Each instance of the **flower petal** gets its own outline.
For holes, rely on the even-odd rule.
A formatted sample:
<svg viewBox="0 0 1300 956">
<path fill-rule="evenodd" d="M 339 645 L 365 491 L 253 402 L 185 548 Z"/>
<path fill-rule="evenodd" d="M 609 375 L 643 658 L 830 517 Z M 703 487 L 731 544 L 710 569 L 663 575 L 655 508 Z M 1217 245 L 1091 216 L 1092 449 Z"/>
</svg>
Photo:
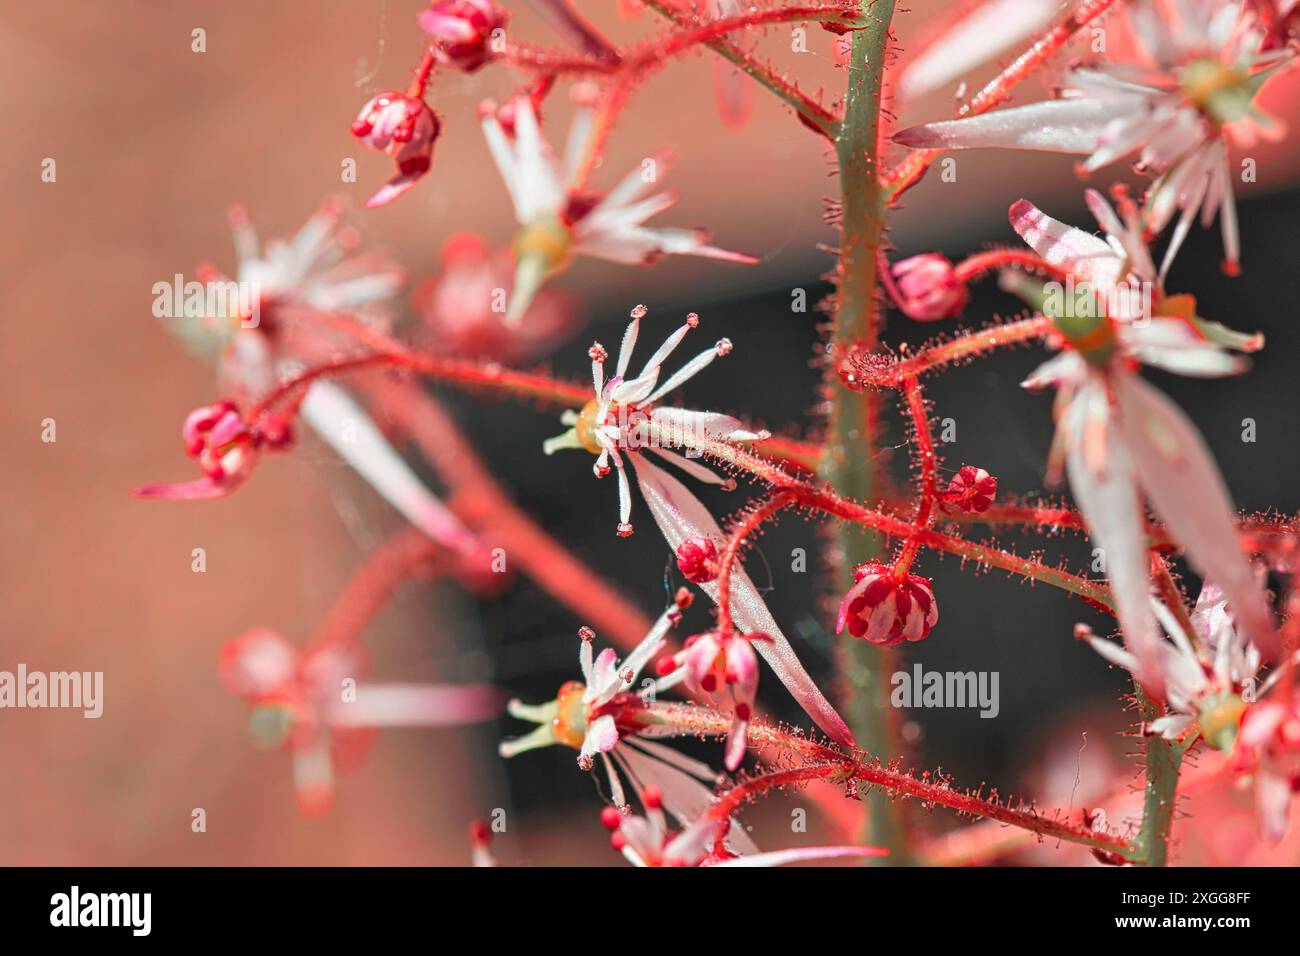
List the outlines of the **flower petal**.
<svg viewBox="0 0 1300 956">
<path fill-rule="evenodd" d="M 732 612 L 735 622 L 746 631 L 767 634 L 772 640 L 756 642 L 755 648 L 766 661 L 789 691 L 819 726 L 836 741 L 850 746 L 854 744 L 852 733 L 804 669 L 755 587 L 743 569 L 737 568 L 732 576 Z M 721 529 L 706 508 L 676 479 L 638 455 L 634 457 L 637 476 L 643 496 L 668 544 L 674 550 L 687 538 L 700 536 L 719 541 L 726 539 Z M 717 581 L 700 584 L 701 588 L 716 602 Z"/>
<path fill-rule="evenodd" d="M 1149 600 L 1149 569 L 1144 539 L 1145 522 L 1134 485 L 1128 451 L 1120 433 L 1109 417 L 1107 398 L 1103 383 L 1091 381 L 1081 389 L 1067 409 L 1062 425 L 1068 437 L 1066 462 L 1070 484 L 1095 545 L 1101 549 L 1127 646 L 1137 660 L 1135 676 L 1155 697 L 1163 699 L 1163 674 L 1160 668 L 1160 637 Z"/>
<path fill-rule="evenodd" d="M 1119 117 L 1139 111 L 1144 105 L 1144 99 L 1135 95 L 1103 99 L 1080 98 L 1053 100 L 997 111 L 967 118 L 930 123 L 906 129 L 894 136 L 894 141 L 909 147 L 923 149 L 1012 148 L 1084 154 L 1093 152 L 1107 124 Z"/>
<path fill-rule="evenodd" d="M 1185 550 L 1192 566 L 1221 589 L 1241 628 L 1266 657 L 1276 656 L 1280 648 L 1264 593 L 1241 549 L 1233 519 L 1234 509 L 1219 470 L 1198 431 L 1172 401 L 1136 376 L 1122 376 L 1115 388 L 1121 424 L 1136 472 L 1150 503 Z"/>
</svg>

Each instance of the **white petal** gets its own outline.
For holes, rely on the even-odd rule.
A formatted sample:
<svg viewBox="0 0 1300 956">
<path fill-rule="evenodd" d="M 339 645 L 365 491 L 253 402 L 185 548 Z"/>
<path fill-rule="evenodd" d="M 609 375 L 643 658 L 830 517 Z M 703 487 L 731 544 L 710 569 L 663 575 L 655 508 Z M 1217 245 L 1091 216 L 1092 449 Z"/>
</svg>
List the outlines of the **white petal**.
<svg viewBox="0 0 1300 956">
<path fill-rule="evenodd" d="M 474 538 L 454 514 L 421 481 L 375 426 L 366 411 L 341 389 L 329 382 L 317 381 L 309 387 L 301 406 L 301 414 L 323 440 L 351 465 L 375 490 L 409 521 L 435 541 L 462 553 L 469 553 L 476 547 Z"/>
<path fill-rule="evenodd" d="M 917 149 L 956 149 L 994 147 L 1039 150 L 1083 154 L 1091 153 L 1096 147 L 1105 125 L 1113 119 L 1138 112 L 1145 108 L 1145 101 L 1140 95 L 1103 100 L 1085 98 L 1052 100 L 988 113 L 968 118 L 931 123 L 904 130 L 894 137 L 895 142 Z"/>
<path fill-rule="evenodd" d="M 1093 284 L 1097 292 L 1106 293 L 1119 279 L 1122 262 L 1107 242 L 1090 233 L 1067 225 L 1045 214 L 1031 203 L 1022 199 L 1014 203 L 1009 209 L 1009 219 L 1012 226 L 1025 242 L 1048 262 Z"/>
<path fill-rule="evenodd" d="M 580 753 L 587 756 L 592 756 L 596 753 L 606 753 L 617 745 L 619 738 L 616 723 L 613 716 L 606 714 L 589 723 Z"/>
<path fill-rule="evenodd" d="M 1263 591 L 1241 549 L 1233 519 L 1234 512 L 1228 491 L 1214 461 L 1198 431 L 1168 398 L 1135 376 L 1123 376 L 1116 384 L 1116 396 L 1120 411 L 1120 420 L 1139 480 L 1151 504 L 1184 549 L 1193 568 L 1221 588 L 1244 634 L 1268 657 L 1278 653 L 1278 641 Z"/>
<path fill-rule="evenodd" d="M 898 82 L 899 98 L 911 100 L 960 78 L 975 67 L 1021 45 L 1050 22 L 1060 5 L 1058 0 L 990 0 L 945 26 L 943 34 L 903 64 Z"/>
<path fill-rule="evenodd" d="M 732 575 L 731 603 L 733 619 L 744 631 L 767 634 L 771 641 L 755 641 L 755 647 L 791 693 L 824 731 L 838 742 L 853 746 L 853 738 L 849 729 L 804 669 L 749 577 L 740 567 Z M 678 480 L 647 461 L 644 456 L 637 456 L 635 462 L 638 480 L 643 496 L 668 544 L 674 551 L 687 537 L 704 536 L 716 541 L 725 540 L 725 536 L 709 512 Z M 717 581 L 699 585 L 716 603 Z"/>
<path fill-rule="evenodd" d="M 431 685 L 390 683 L 360 685 L 352 702 L 335 701 L 327 713 L 330 725 L 347 727 L 452 726 L 474 723 L 495 718 L 501 714 L 501 694 L 498 689 L 485 685 Z"/>
<path fill-rule="evenodd" d="M 1104 385 L 1092 381 L 1081 390 L 1067 410 L 1062 426 L 1068 436 L 1066 463 L 1070 484 L 1095 545 L 1101 549 L 1127 646 L 1134 655 L 1138 666 L 1135 676 L 1158 698 L 1163 692 L 1159 652 L 1161 641 L 1149 601 L 1149 567 L 1145 542 L 1145 522 L 1134 485 L 1128 451 L 1117 428 L 1109 419 Z"/>
</svg>

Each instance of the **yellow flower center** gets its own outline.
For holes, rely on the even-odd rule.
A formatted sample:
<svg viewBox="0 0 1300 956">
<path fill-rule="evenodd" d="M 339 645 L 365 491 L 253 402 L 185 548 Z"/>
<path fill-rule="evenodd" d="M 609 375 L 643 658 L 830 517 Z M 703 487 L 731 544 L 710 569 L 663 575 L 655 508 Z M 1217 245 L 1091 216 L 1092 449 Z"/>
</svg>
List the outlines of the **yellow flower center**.
<svg viewBox="0 0 1300 956">
<path fill-rule="evenodd" d="M 587 719 L 587 709 L 583 699 L 586 688 L 580 681 L 569 681 L 561 687 L 557 696 L 557 713 L 552 726 L 553 736 L 557 742 L 576 749 L 581 749 L 586 733 Z"/>
<path fill-rule="evenodd" d="M 598 419 L 601 403 L 600 399 L 593 399 L 583 406 L 579 413 L 575 428 L 576 435 L 583 448 L 595 455 L 601 454 L 603 449 L 596 436 L 597 430 L 604 422 Z"/>
<path fill-rule="evenodd" d="M 521 227 L 514 240 L 514 253 L 517 260 L 521 261 L 530 257 L 539 258 L 546 266 L 548 276 L 560 271 L 568 262 L 572 241 L 572 234 L 559 220 L 550 219 L 537 222 Z"/>
<path fill-rule="evenodd" d="M 1208 118 L 1221 125 L 1240 119 L 1247 114 L 1255 92 L 1249 72 L 1236 65 L 1213 59 L 1203 59 L 1190 62 L 1182 70 L 1181 85 L 1184 96 Z"/>
<path fill-rule="evenodd" d="M 1217 749 L 1227 752 L 1231 749 L 1235 741 L 1239 725 L 1247 705 L 1238 695 L 1227 693 L 1208 699 L 1201 704 L 1199 717 L 1201 732 L 1206 742 Z"/>
</svg>

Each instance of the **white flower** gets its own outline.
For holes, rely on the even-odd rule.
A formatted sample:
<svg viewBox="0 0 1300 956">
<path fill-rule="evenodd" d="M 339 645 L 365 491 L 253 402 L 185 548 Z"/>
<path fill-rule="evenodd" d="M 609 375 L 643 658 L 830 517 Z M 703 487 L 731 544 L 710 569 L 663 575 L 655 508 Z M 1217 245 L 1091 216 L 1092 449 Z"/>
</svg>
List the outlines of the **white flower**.
<svg viewBox="0 0 1300 956">
<path fill-rule="evenodd" d="M 655 407 L 654 403 L 731 350 L 731 343 L 725 339 L 698 355 L 660 385 L 661 366 L 688 332 L 699 324 L 694 314 L 660 346 L 633 380 L 625 379 L 645 308 L 638 305 L 626 330 L 613 377 L 605 379 L 606 352 L 598 343 L 592 347 L 594 398 L 580 411 L 567 411 L 561 420 L 571 429 L 545 443 L 546 454 L 565 448 L 582 448 L 597 456 L 593 471 L 599 478 L 609 473 L 611 460 L 618 475 L 620 506 L 619 535 L 631 535 L 631 494 L 626 465 L 632 465 L 642 496 L 663 536 L 674 551 L 686 540 L 697 538 L 725 542 L 726 536 L 706 508 L 680 481 L 651 462 L 649 451 L 701 481 L 727 485 L 727 481 L 705 466 L 664 447 L 663 442 L 679 443 L 692 437 L 726 441 L 758 440 L 767 433 L 748 431 L 738 419 L 718 413 Z M 755 647 L 786 687 L 824 731 L 839 742 L 853 746 L 852 733 L 804 669 L 748 575 L 738 566 L 731 577 L 732 621 L 746 633 L 765 635 L 771 639 L 755 641 Z M 698 585 L 716 603 L 719 584 L 714 579 Z"/>
<path fill-rule="evenodd" d="M 231 224 L 238 260 L 237 280 L 259 289 L 264 305 L 308 307 L 325 311 L 350 310 L 391 299 L 405 283 L 405 272 L 376 253 L 356 254 L 357 238 L 353 231 L 341 226 L 343 203 L 338 197 L 330 197 L 290 241 L 269 240 L 261 250 L 249 214 L 239 206 L 231 212 Z"/>
<path fill-rule="evenodd" d="M 1148 724 L 1145 731 L 1174 741 L 1195 725 L 1208 744 L 1220 750 L 1231 751 L 1236 738 L 1240 719 L 1246 709 L 1245 692 L 1259 693 L 1254 683 L 1261 664 L 1260 652 L 1239 633 L 1227 606 L 1227 597 L 1209 581 L 1203 587 L 1190 618 L 1195 634 L 1188 635 L 1163 602 L 1152 601 L 1154 613 L 1169 640 L 1159 640 L 1157 658 L 1165 690 L 1166 714 Z M 1094 649 L 1110 662 L 1137 674 L 1141 668 L 1136 657 L 1113 643 L 1090 635 L 1087 639 Z"/>
<path fill-rule="evenodd" d="M 594 632 L 582 628 L 579 661 L 583 680 L 565 683 L 554 700 L 535 706 L 511 699 L 506 708 L 512 716 L 538 725 L 531 733 L 499 744 L 500 755 L 508 758 L 531 750 L 558 744 L 577 749 L 579 768 L 591 770 L 597 758 L 602 762 L 613 804 L 625 812 L 630 811 L 623 780 L 627 781 L 643 805 L 645 788 L 657 787 L 664 807 L 683 827 L 698 819 L 713 802 L 712 787 L 719 775 L 707 765 L 648 738 L 655 729 L 620 726 L 618 716 L 635 711 L 680 680 L 680 674 L 637 686 L 637 678 L 648 662 L 665 647 L 665 635 L 681 614 L 675 606 L 664 611 L 637 647 L 621 663 L 612 647 L 593 657 Z M 739 835 L 744 847 L 753 848 L 743 832 Z"/>
<path fill-rule="evenodd" d="M 634 378 L 627 377 L 645 308 L 638 305 L 624 334 L 613 377 L 605 379 L 606 350 L 597 342 L 591 348 L 594 397 L 579 411 L 568 410 L 560 419 L 570 430 L 543 443 L 546 455 L 565 448 L 582 448 L 598 456 L 592 470 L 599 479 L 609 474 L 611 460 L 619 478 L 619 536 L 632 535 L 630 486 L 625 467 L 625 459 L 639 468 L 646 458 L 642 450 L 653 452 L 694 477 L 709 483 L 723 485 L 728 481 L 702 465 L 668 449 L 667 444 L 679 444 L 692 438 L 728 441 L 747 441 L 765 439 L 768 433 L 747 430 L 738 419 L 718 413 L 656 407 L 657 402 L 733 349 L 729 340 L 723 339 L 698 355 L 660 384 L 661 368 L 689 332 L 700 324 L 694 313 L 653 354 Z"/>
<path fill-rule="evenodd" d="M 356 233 L 342 225 L 343 204 L 337 197 L 326 200 L 291 240 L 269 240 L 262 249 L 246 209 L 237 206 L 229 215 L 238 259 L 237 280 L 255 291 L 256 321 L 241 315 L 207 316 L 203 327 L 176 327 L 195 349 L 209 354 L 219 348 L 218 367 L 222 390 L 253 400 L 259 399 L 307 364 L 325 361 L 354 344 L 318 321 L 318 313 L 362 312 L 366 321 L 382 325 L 388 319 L 384 306 L 406 282 L 404 272 L 377 253 L 357 253 Z M 308 387 L 298 411 L 304 421 L 405 518 L 432 538 L 467 558 L 478 550 L 477 541 L 443 502 L 428 489 L 387 440 L 365 410 L 342 387 L 320 379 Z"/>
<path fill-rule="evenodd" d="M 1224 131 L 1248 141 L 1258 134 L 1273 135 L 1273 121 L 1253 107 L 1254 96 L 1273 70 L 1295 57 L 1293 49 L 1259 50 L 1265 33 L 1241 3 L 1224 0 L 1179 0 L 1163 12 L 1155 2 L 1136 3 L 1129 12 L 1147 56 L 1147 63 L 1085 65 L 1068 70 L 1057 99 L 961 119 L 927 124 L 899 132 L 894 140 L 913 148 L 999 147 L 1086 154 L 1083 169 L 1093 171 L 1136 152 L 1139 166 L 1161 175 L 1147 195 L 1147 224 L 1152 233 L 1162 232 L 1179 209 L 1183 212 L 1167 251 L 1163 271 L 1168 268 L 1199 209 L 1205 226 L 1220 214 L 1227 271 L 1235 271 L 1241 249 Z"/>
<path fill-rule="evenodd" d="M 1138 676 L 1155 697 L 1163 694 L 1160 642 L 1148 597 L 1149 572 L 1140 492 L 1183 548 L 1195 569 L 1223 589 L 1249 638 L 1268 655 L 1276 651 L 1276 637 L 1264 595 L 1238 542 L 1230 497 L 1212 457 L 1199 433 L 1178 407 L 1135 373 L 1139 362 L 1184 375 L 1214 377 L 1242 370 L 1244 360 L 1227 352 L 1217 338 L 1237 347 L 1257 347 L 1262 341 L 1217 328 L 1196 316 L 1191 297 L 1156 295 L 1149 316 L 1132 317 L 1132 310 L 1109 314 L 1103 306 L 1111 291 L 1133 279 L 1125 263 L 1149 263 L 1123 235 L 1113 211 L 1093 193 L 1089 201 L 1110 231 L 1114 245 L 1054 220 L 1023 200 L 1011 207 L 1012 225 L 1038 253 L 1067 272 L 1094 283 L 1095 311 L 1070 309 L 1051 316 L 1066 350 L 1033 371 L 1023 385 L 1037 389 L 1051 384 L 1058 389 L 1057 426 L 1053 463 L 1063 458 L 1070 485 L 1095 543 L 1102 550 L 1126 641 L 1138 664 Z M 1149 265 L 1138 264 L 1136 273 L 1142 275 Z"/>
<path fill-rule="evenodd" d="M 534 105 L 528 97 L 519 96 L 506 105 L 513 122 L 512 134 L 504 129 L 497 109 L 485 106 L 481 123 L 490 151 L 510 195 L 520 229 L 515 238 L 516 278 L 506 317 L 507 324 L 517 324 L 545 279 L 567 267 L 572 255 L 584 255 L 626 264 L 648 264 L 666 255 L 693 255 L 745 263 L 756 263 L 755 258 L 709 245 L 707 229 L 649 228 L 644 221 L 676 204 L 676 196 L 668 191 L 647 196 L 668 165 L 668 156 L 662 153 L 649 160 L 653 168 L 637 168 L 610 191 L 595 197 L 575 192 L 575 178 L 593 143 L 595 111 L 588 99 L 578 102 L 562 166 L 556 164 L 551 148 L 542 135 Z"/>
</svg>

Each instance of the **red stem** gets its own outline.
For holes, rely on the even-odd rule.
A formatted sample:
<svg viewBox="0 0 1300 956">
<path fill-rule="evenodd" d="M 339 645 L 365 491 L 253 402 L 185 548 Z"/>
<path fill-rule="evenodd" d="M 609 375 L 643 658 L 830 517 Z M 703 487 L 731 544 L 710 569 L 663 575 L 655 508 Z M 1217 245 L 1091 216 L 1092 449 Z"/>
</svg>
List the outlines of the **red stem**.
<svg viewBox="0 0 1300 956">
<path fill-rule="evenodd" d="M 915 514 L 915 526 L 919 531 L 930 528 L 937 496 L 936 477 L 938 463 L 924 400 L 919 383 L 915 375 L 905 375 L 902 384 L 905 398 L 915 434 L 915 456 L 919 463 L 921 471 L 921 492 Z M 896 563 L 894 571 L 895 579 L 901 582 L 906 578 L 920 545 L 918 537 L 914 535 L 907 540 Z"/>
<path fill-rule="evenodd" d="M 1032 808 L 1026 809 L 954 787 L 944 779 L 934 783 L 888 767 L 784 731 L 768 724 L 754 723 L 747 732 L 747 743 L 757 749 L 778 747 L 791 757 L 812 760 L 810 765 L 768 773 L 739 783 L 721 796 L 707 811 L 707 818 L 722 822 L 732 817 L 743 804 L 768 791 L 783 787 L 803 785 L 818 779 L 849 785 L 857 780 L 878 787 L 892 795 L 913 797 L 929 805 L 936 805 L 1038 833 L 1043 836 L 1093 847 L 1129 859 L 1137 853 L 1126 840 L 1059 816 L 1047 817 Z M 730 717 L 705 707 L 661 702 L 629 716 L 647 725 L 670 726 L 682 734 L 713 736 L 725 735 L 730 727 Z"/>
<path fill-rule="evenodd" d="M 757 507 L 744 516 L 731 530 L 730 536 L 719 559 L 717 613 L 717 628 L 720 633 L 731 633 L 734 629 L 730 613 L 731 581 L 739 550 L 749 536 L 759 529 L 764 522 L 780 511 L 796 502 L 798 496 L 791 492 L 781 492 L 765 503 Z"/>
<path fill-rule="evenodd" d="M 859 390 L 868 387 L 899 387 L 907 375 L 916 376 L 954 362 L 989 352 L 997 348 L 1025 343 L 1042 337 L 1052 331 L 1051 320 L 1042 316 L 996 325 L 977 331 L 965 333 L 948 341 L 921 350 L 902 359 L 854 350 L 845 358 L 847 374 L 841 376 L 847 387 Z"/>
<path fill-rule="evenodd" d="M 422 100 L 430 77 L 436 63 L 436 53 L 431 47 L 425 50 L 414 72 L 413 78 L 407 89 L 407 95 Z"/>
</svg>

